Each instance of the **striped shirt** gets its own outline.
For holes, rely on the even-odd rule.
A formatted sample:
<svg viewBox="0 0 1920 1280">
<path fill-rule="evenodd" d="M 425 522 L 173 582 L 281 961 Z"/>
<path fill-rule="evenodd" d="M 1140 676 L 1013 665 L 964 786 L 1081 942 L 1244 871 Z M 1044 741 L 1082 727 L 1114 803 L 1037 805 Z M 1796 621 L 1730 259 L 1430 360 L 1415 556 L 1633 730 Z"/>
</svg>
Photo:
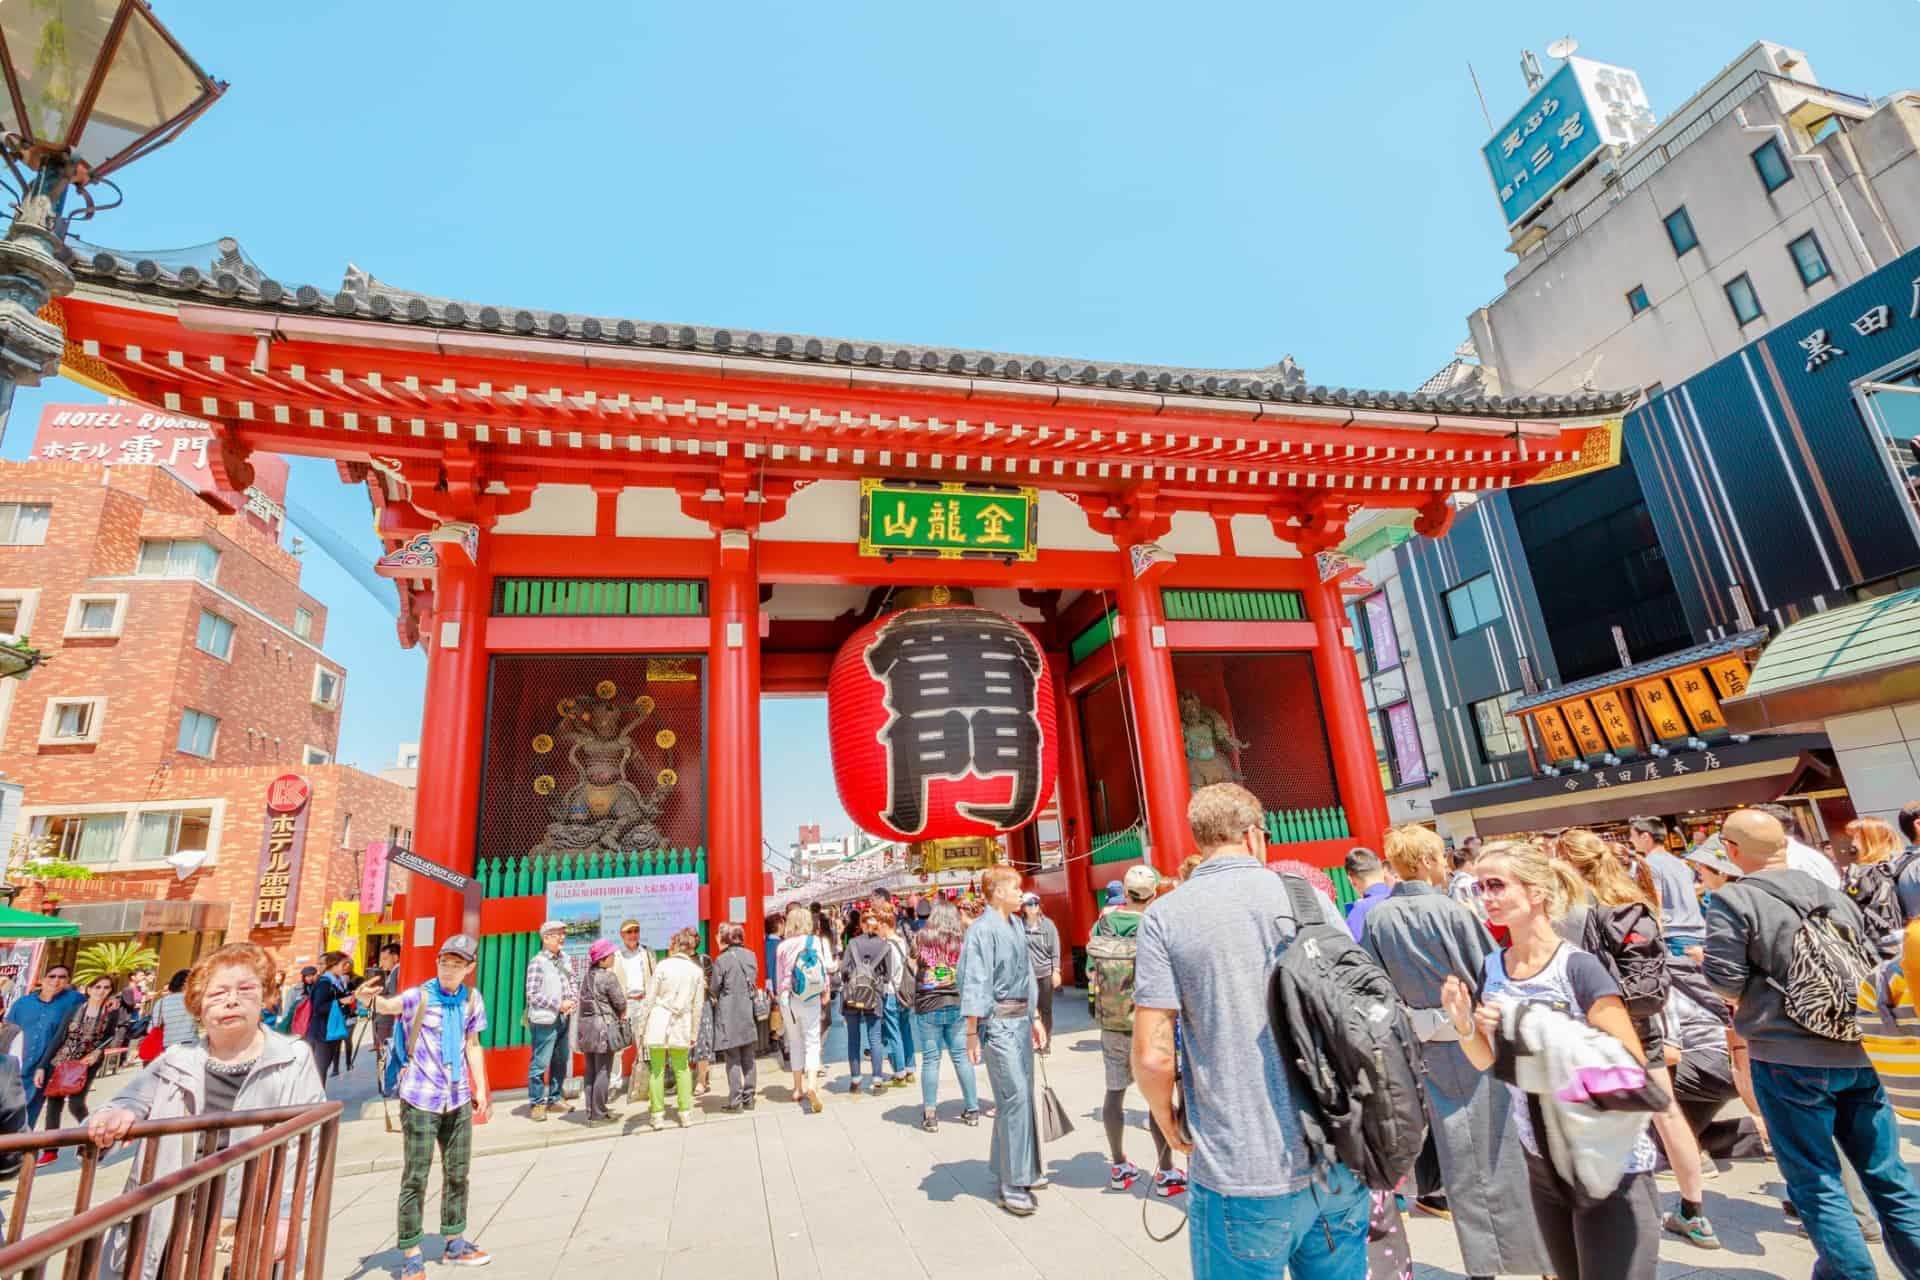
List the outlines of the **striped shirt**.
<svg viewBox="0 0 1920 1280">
<path fill-rule="evenodd" d="M 1895 1111 L 1905 1119 L 1920 1120 L 1920 1017 L 1915 1011 L 1899 957 L 1883 963 L 1860 989 L 1858 1006 L 1862 1045 L 1877 1073 Z"/>
</svg>

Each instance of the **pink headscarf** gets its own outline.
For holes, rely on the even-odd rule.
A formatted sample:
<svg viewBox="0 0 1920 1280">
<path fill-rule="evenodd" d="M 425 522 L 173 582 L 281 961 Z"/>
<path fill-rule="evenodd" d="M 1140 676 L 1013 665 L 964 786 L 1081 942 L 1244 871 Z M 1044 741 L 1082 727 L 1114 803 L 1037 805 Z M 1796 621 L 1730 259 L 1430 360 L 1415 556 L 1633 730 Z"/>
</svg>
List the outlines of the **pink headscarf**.
<svg viewBox="0 0 1920 1280">
<path fill-rule="evenodd" d="M 1282 859 L 1267 862 L 1268 869 L 1278 875 L 1294 875 L 1303 878 L 1326 895 L 1331 900 L 1338 899 L 1334 886 L 1324 870 L 1296 859 Z"/>
</svg>

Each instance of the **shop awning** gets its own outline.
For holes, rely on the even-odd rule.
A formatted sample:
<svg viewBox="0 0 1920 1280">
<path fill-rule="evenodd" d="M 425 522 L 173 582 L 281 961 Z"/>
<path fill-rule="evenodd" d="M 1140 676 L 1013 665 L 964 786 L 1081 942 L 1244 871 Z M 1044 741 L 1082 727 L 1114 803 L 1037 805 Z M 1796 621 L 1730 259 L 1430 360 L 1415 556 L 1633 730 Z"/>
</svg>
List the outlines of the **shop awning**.
<svg viewBox="0 0 1920 1280">
<path fill-rule="evenodd" d="M 70 937 L 78 935 L 80 929 L 77 923 L 59 918 L 16 909 L 9 906 L 0 906 L 0 938 L 20 939 Z"/>
<path fill-rule="evenodd" d="M 1639 760 L 1553 778 L 1532 779 L 1460 791 L 1434 801 L 1435 813 L 1469 813 L 1476 831 L 1483 836 L 1557 829 L 1623 820 L 1638 815 L 1729 808 L 1773 801 L 1798 789 L 1809 776 L 1828 778 L 1832 771 L 1828 740 L 1821 734 L 1761 735 L 1746 742 L 1724 742 L 1703 750 L 1677 751 L 1661 758 Z"/>
<path fill-rule="evenodd" d="M 1913 589 L 1814 615 L 1789 626 L 1764 649 L 1743 696 L 1723 701 L 1722 708 L 1731 728 L 1748 731 L 1818 723 L 1830 717 L 1920 700 L 1920 589 Z"/>
</svg>

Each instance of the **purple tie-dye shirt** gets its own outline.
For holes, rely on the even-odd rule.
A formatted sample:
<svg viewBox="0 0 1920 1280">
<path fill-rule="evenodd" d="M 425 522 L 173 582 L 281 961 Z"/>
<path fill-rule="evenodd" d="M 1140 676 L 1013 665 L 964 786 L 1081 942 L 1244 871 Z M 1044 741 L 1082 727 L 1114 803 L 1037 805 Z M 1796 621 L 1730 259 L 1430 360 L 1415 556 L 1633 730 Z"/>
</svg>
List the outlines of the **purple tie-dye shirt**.
<svg viewBox="0 0 1920 1280">
<path fill-rule="evenodd" d="M 397 1093 L 402 1102 L 423 1110 L 442 1113 L 454 1110 L 472 1100 L 470 1073 L 458 1082 L 451 1081 L 442 1053 L 440 1027 L 441 1009 L 437 999 L 428 1002 L 409 1050 L 409 1059 L 400 1076 Z M 466 992 L 464 1036 L 478 1035 L 488 1026 L 481 993 L 471 988 Z M 402 1008 L 393 1029 L 396 1036 L 409 1034 L 414 1013 L 424 996 L 425 986 L 415 986 L 402 994 Z"/>
</svg>

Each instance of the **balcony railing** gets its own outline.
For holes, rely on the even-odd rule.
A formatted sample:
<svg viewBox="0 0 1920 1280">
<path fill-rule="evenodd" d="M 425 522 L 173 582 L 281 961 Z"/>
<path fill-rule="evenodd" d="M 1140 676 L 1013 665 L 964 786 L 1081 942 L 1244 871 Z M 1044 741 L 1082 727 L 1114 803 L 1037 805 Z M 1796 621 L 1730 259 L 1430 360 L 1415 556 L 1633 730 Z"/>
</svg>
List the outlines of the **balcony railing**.
<svg viewBox="0 0 1920 1280">
<path fill-rule="evenodd" d="M 126 1276 L 140 1277 L 156 1208 L 171 1207 L 157 1275 L 167 1280 L 223 1274 L 233 1280 L 263 1280 L 274 1275 L 323 1280 L 341 1102 L 135 1123 L 126 1141 L 137 1144 L 135 1176 L 124 1191 L 96 1205 L 92 1202 L 102 1156 L 81 1127 L 0 1137 L 0 1157 L 20 1155 L 22 1163 L 0 1250 L 0 1276 L 44 1280 L 51 1260 L 64 1257 L 64 1280 L 88 1280 L 117 1270 L 105 1255 L 110 1242 L 120 1252 L 116 1231 L 125 1227 Z M 72 1205 L 64 1216 L 29 1234 L 37 1152 L 75 1147 L 82 1163 Z M 179 1168 L 155 1178 L 161 1138 L 197 1134 L 197 1154 Z M 239 1175 L 238 1214 L 224 1213 L 228 1179 Z M 232 1130 L 253 1127 L 262 1131 L 229 1146 L 219 1144 Z"/>
</svg>

